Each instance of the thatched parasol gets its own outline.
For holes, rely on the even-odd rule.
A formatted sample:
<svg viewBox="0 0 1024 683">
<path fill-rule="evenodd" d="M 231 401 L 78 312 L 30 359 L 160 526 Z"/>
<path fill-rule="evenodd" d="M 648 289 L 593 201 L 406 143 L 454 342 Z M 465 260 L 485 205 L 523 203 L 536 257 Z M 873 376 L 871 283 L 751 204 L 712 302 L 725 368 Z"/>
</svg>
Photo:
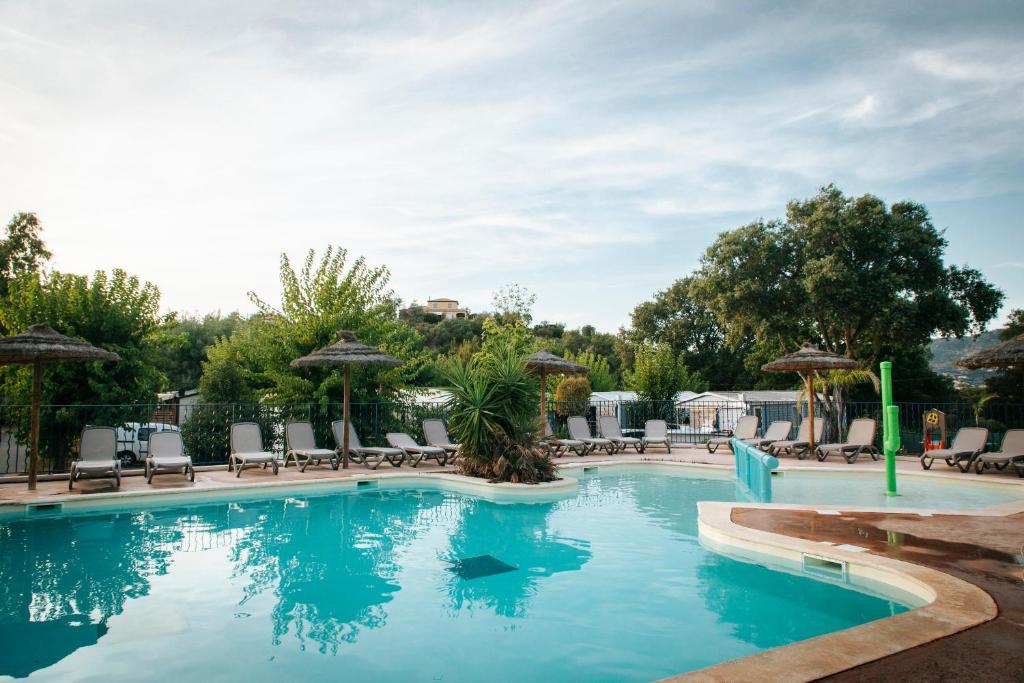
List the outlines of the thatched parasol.
<svg viewBox="0 0 1024 683">
<path fill-rule="evenodd" d="M 64 360 L 93 361 L 91 360 L 114 361 L 121 360 L 117 354 L 93 346 L 82 340 L 63 335 L 55 331 L 46 322 L 30 326 L 24 333 L 0 339 L 0 365 L 13 364 L 32 364 L 34 368 L 33 385 L 33 399 L 31 411 L 31 430 L 30 457 L 28 477 L 28 490 L 35 490 L 37 481 L 39 441 L 39 416 L 41 399 L 42 365 L 43 361 Z"/>
<path fill-rule="evenodd" d="M 813 383 L 813 377 L 814 371 L 823 370 L 839 370 L 856 369 L 861 367 L 860 363 L 850 358 L 818 349 L 816 345 L 804 344 L 799 351 L 781 357 L 762 366 L 762 370 L 769 372 L 796 372 L 805 380 L 807 387 L 808 415 L 809 423 L 809 450 L 813 453 L 815 447 L 814 440 L 814 405 L 815 395 Z"/>
<path fill-rule="evenodd" d="M 969 369 L 990 368 L 1001 368 L 1017 366 L 1024 366 L 1024 333 L 1003 342 L 991 348 L 968 355 L 955 362 L 958 366 Z"/>
<path fill-rule="evenodd" d="M 541 434 L 544 435 L 547 416 L 546 399 L 546 374 L 581 374 L 589 372 L 589 368 L 562 358 L 546 350 L 540 350 L 530 356 L 527 360 L 527 366 L 529 370 L 540 373 L 540 400 Z"/>
<path fill-rule="evenodd" d="M 352 332 L 342 331 L 338 333 L 340 340 L 334 344 L 314 351 L 306 356 L 293 360 L 290 365 L 295 368 L 320 367 L 344 367 L 343 416 L 345 427 L 342 446 L 343 450 L 342 456 L 343 468 L 348 468 L 350 410 L 350 393 L 351 369 L 353 365 L 364 366 L 368 365 L 399 366 L 404 362 L 375 348 L 359 343 Z"/>
</svg>

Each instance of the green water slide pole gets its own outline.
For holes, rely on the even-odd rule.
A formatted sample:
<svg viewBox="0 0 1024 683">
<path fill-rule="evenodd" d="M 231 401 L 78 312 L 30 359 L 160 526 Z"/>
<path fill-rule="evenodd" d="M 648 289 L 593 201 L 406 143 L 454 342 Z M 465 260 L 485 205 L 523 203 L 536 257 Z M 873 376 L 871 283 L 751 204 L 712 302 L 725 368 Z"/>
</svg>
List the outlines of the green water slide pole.
<svg viewBox="0 0 1024 683">
<path fill-rule="evenodd" d="M 883 361 L 880 365 L 881 382 L 883 435 L 883 448 L 885 460 L 887 496 L 897 496 L 895 457 L 900 445 L 898 406 L 893 405 L 892 398 L 892 361 Z"/>
</svg>

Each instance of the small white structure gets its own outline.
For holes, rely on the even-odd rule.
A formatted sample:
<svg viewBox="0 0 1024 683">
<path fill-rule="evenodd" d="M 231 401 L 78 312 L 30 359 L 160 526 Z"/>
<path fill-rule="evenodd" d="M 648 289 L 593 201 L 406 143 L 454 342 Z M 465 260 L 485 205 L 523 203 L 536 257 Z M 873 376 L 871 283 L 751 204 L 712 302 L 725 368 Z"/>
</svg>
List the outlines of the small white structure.
<svg viewBox="0 0 1024 683">
<path fill-rule="evenodd" d="M 734 391 L 702 392 L 677 403 L 677 407 L 685 410 L 688 415 L 689 427 L 694 433 L 708 433 L 729 431 L 733 430 L 738 419 L 745 415 L 758 415 L 762 431 L 772 420 L 787 419 L 798 425 L 800 421 L 800 411 L 799 407 L 800 392 L 779 390 L 747 390 Z"/>
</svg>

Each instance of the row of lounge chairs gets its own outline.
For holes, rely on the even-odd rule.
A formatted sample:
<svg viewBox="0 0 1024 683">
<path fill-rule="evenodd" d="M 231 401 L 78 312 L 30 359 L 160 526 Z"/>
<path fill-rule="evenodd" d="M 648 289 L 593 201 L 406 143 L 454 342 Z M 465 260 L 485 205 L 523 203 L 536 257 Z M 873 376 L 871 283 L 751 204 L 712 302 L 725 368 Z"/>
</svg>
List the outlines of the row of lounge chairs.
<svg viewBox="0 0 1024 683">
<path fill-rule="evenodd" d="M 929 450 L 920 456 L 920 463 L 924 469 L 930 469 L 936 460 L 943 460 L 949 467 L 956 467 L 962 472 L 967 472 L 973 467 L 977 474 L 981 474 L 990 467 L 1000 471 L 1012 466 L 1019 476 L 1024 477 L 1024 429 L 1011 429 L 1006 431 L 998 451 L 985 452 L 989 437 L 989 429 L 980 427 L 966 427 L 958 430 L 949 448 Z"/>
<path fill-rule="evenodd" d="M 709 452 L 714 453 L 720 446 L 728 446 L 733 437 L 777 456 L 790 455 L 803 459 L 812 455 L 809 421 L 803 421 L 794 440 L 788 438 L 792 428 L 791 421 L 780 420 L 772 422 L 762 436 L 758 436 L 759 418 L 755 416 L 743 416 L 738 421 L 731 435 L 709 439 L 707 446 Z M 813 431 L 815 445 L 813 453 L 820 461 L 824 461 L 831 455 L 838 455 L 845 458 L 851 464 L 857 460 L 861 454 L 867 454 L 877 461 L 879 453 L 874 444 L 876 421 L 869 418 L 861 418 L 853 421 L 849 428 L 846 441 L 823 444 L 818 443 L 822 437 L 824 422 L 819 420 L 815 422 Z"/>
<path fill-rule="evenodd" d="M 643 453 L 649 445 L 664 445 L 671 454 L 671 444 L 668 434 L 667 422 L 663 420 L 647 420 L 643 437 L 624 436 L 617 418 L 613 416 L 601 416 L 598 420 L 599 436 L 595 437 L 586 418 L 582 416 L 573 416 L 568 418 L 566 424 L 569 438 L 560 438 L 555 436 L 549 424 L 546 424 L 545 441 L 551 454 L 556 457 L 565 453 L 572 452 L 581 457 L 600 450 L 612 455 L 632 447 L 639 453 Z"/>
<path fill-rule="evenodd" d="M 999 471 L 1011 466 L 1024 478 L 1024 429 L 1010 429 L 1005 433 L 999 451 L 985 453 L 989 435 L 988 429 L 979 427 L 966 427 L 958 430 L 949 448 L 930 450 L 920 456 L 920 463 L 924 469 L 930 469 L 936 460 L 941 460 L 965 473 L 973 467 L 978 475 L 990 467 Z M 776 455 L 792 454 L 802 459 L 809 455 L 810 450 L 808 422 L 802 424 L 795 439 L 791 440 L 787 438 L 792 426 L 789 421 L 774 421 L 761 437 L 757 436 L 759 421 L 757 416 L 743 416 L 738 420 L 731 436 L 712 438 L 706 445 L 712 454 L 721 446 L 728 446 L 733 437 Z M 877 426 L 875 419 L 861 418 L 851 421 L 845 442 L 817 444 L 821 436 L 821 421 L 815 423 L 815 454 L 819 461 L 824 461 L 831 455 L 839 455 L 852 464 L 863 454 L 870 455 L 873 460 L 878 460 L 880 453 L 874 444 Z"/>
<path fill-rule="evenodd" d="M 320 466 L 326 463 L 336 470 L 341 465 L 346 422 L 337 419 L 331 426 L 336 445 L 334 449 L 322 448 L 317 444 L 312 424 L 307 421 L 287 422 L 285 429 L 285 454 L 282 461 L 277 453 L 265 450 L 259 425 L 252 422 L 231 424 L 228 471 L 235 471 L 238 478 L 244 469 L 254 467 L 271 468 L 275 476 L 279 469 L 294 464 L 302 473 L 310 466 Z M 375 471 L 385 461 L 397 468 L 407 461 L 414 468 L 425 460 L 433 460 L 442 466 L 454 462 L 459 456 L 459 445 L 451 442 L 443 421 L 436 419 L 423 420 L 422 427 L 428 445 L 420 445 L 408 434 L 395 432 L 385 435 L 390 447 L 364 447 L 353 424 L 348 425 L 350 459 Z M 113 478 L 119 488 L 121 477 L 121 465 L 116 456 L 116 433 L 113 427 L 87 426 L 82 431 L 79 447 L 79 458 L 72 463 L 69 478 L 69 490 L 73 489 L 75 481 L 85 478 Z M 145 475 L 148 484 L 156 474 L 171 473 L 183 475 L 194 481 L 195 469 L 190 456 L 186 455 L 181 435 L 178 431 L 160 431 L 150 435 L 149 452 L 145 461 Z"/>
</svg>

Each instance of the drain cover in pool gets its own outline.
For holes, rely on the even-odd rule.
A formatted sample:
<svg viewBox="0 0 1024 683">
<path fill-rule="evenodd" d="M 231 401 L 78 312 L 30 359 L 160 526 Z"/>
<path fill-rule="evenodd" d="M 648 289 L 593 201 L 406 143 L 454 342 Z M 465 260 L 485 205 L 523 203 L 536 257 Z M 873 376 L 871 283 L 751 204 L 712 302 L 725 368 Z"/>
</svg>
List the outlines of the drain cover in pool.
<svg viewBox="0 0 1024 683">
<path fill-rule="evenodd" d="M 490 555 L 482 555 L 468 558 L 456 559 L 450 569 L 462 578 L 468 580 L 517 570 L 517 567 L 512 566 Z"/>
</svg>

